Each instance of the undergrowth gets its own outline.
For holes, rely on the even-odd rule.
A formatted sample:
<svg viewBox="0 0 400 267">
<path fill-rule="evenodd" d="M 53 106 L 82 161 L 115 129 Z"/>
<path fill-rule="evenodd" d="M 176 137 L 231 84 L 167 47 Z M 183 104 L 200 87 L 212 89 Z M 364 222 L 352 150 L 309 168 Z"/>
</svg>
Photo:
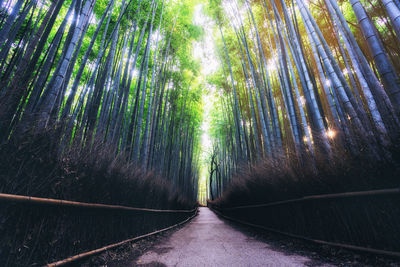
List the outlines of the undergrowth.
<svg viewBox="0 0 400 267">
<path fill-rule="evenodd" d="M 369 152 L 361 153 L 357 156 L 352 156 L 349 152 L 342 149 L 335 149 L 330 160 L 322 156 L 316 157 L 313 165 L 311 158 L 305 158 L 301 161 L 289 155 L 281 158 L 267 158 L 250 167 L 244 167 L 233 177 L 232 181 L 220 197 L 213 201 L 209 201 L 209 205 L 221 210 L 225 215 L 256 224 L 282 231 L 317 239 L 377 248 L 400 251 L 400 225 L 400 209 L 398 205 L 400 199 L 400 195 L 372 196 L 359 198 L 355 197 L 341 199 L 321 200 L 298 202 L 275 206 L 234 210 L 224 210 L 224 208 L 246 205 L 261 204 L 304 197 L 304 196 L 391 188 L 399 187 L 400 168 L 399 151 L 399 142 L 394 142 L 390 149 L 391 160 L 372 160 Z"/>
<path fill-rule="evenodd" d="M 141 169 L 125 160 L 123 155 L 115 157 L 113 148 L 96 141 L 93 146 L 83 148 L 78 143 L 60 152 L 60 135 L 58 130 L 51 129 L 19 136 L 15 134 L 7 142 L 0 145 L 0 192 L 4 193 L 87 202 L 162 209 L 193 209 L 196 203 L 183 197 L 164 179 L 157 176 L 156 172 L 144 173 Z M 187 218 L 190 214 L 157 214 L 138 212 L 126 212 L 96 209 L 66 208 L 0 202 L 0 266 L 16 266 L 39 265 L 126 239 L 174 224 Z"/>
</svg>

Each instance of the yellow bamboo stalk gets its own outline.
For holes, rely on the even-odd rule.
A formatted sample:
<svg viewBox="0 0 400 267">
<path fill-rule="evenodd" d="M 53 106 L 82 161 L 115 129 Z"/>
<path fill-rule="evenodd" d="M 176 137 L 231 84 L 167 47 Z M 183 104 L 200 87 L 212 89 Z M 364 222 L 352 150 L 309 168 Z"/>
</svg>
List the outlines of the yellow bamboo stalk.
<svg viewBox="0 0 400 267">
<path fill-rule="evenodd" d="M 159 213 L 189 213 L 194 212 L 197 208 L 190 210 L 165 210 L 144 208 L 130 207 L 119 205 L 113 205 L 93 203 L 89 203 L 72 201 L 56 199 L 44 198 L 35 197 L 0 193 L 0 201 L 7 202 L 14 202 L 36 204 L 40 204 L 56 206 L 75 207 L 87 208 L 94 209 L 109 209 L 116 210 L 135 211 L 139 211 Z"/>
</svg>

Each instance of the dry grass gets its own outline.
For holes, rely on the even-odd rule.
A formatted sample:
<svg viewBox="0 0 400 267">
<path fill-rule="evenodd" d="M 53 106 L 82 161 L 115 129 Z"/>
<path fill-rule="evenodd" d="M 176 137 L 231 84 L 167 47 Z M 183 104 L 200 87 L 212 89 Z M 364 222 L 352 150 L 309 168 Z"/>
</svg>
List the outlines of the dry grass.
<svg viewBox="0 0 400 267">
<path fill-rule="evenodd" d="M 7 193 L 97 203 L 117 204 L 129 206 L 165 209 L 190 209 L 196 206 L 194 202 L 183 198 L 166 180 L 156 176 L 154 172 L 144 173 L 137 167 L 125 161 L 123 156 L 115 158 L 111 148 L 99 142 L 90 148 L 83 148 L 79 145 L 73 145 L 61 154 L 59 147 L 60 136 L 57 130 L 50 130 L 37 133 L 24 134 L 21 138 L 16 135 L 8 142 L 0 146 L 0 192 Z M 188 214 L 146 214 L 138 212 L 119 212 L 100 210 L 91 210 L 37 206 L 29 206 L 20 204 L 0 203 L 0 266 L 26 266 L 32 264 L 41 265 L 47 262 L 119 241 L 173 224 L 185 218 Z"/>
<path fill-rule="evenodd" d="M 336 193 L 398 187 L 400 174 L 399 161 L 399 141 L 391 147 L 392 160 L 372 160 L 370 154 L 366 153 L 354 156 L 342 149 L 335 149 L 332 157 L 329 161 L 324 157 L 317 157 L 314 165 L 310 164 L 311 160 L 306 158 L 302 162 L 289 156 L 278 159 L 266 159 L 249 168 L 244 168 L 233 178 L 231 183 L 221 197 L 209 203 L 223 208 L 236 206 L 266 203 L 302 197 L 308 195 Z M 339 200 L 323 200 L 289 204 L 280 206 L 230 211 L 225 211 L 226 215 L 242 219 L 254 223 L 296 234 L 308 236 L 312 238 L 379 248 L 400 250 L 399 240 L 400 236 L 400 209 L 398 205 L 400 196 L 353 198 Z"/>
</svg>

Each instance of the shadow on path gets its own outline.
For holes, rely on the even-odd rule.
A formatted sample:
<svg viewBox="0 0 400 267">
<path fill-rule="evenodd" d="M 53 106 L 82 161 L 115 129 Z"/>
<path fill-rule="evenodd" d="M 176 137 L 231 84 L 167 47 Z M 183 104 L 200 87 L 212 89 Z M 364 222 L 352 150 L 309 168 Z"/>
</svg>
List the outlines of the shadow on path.
<svg viewBox="0 0 400 267">
<path fill-rule="evenodd" d="M 104 253 L 87 261 L 83 266 L 105 266 L 109 267 L 126 266 L 149 266 L 153 267 L 174 266 L 188 266 L 192 267 L 203 266 L 274 266 L 384 266 L 400 266 L 400 264 L 394 260 L 386 258 L 354 253 L 349 251 L 322 245 L 317 245 L 273 233 L 262 231 L 228 221 L 219 217 L 207 208 L 201 206 L 198 216 L 187 224 L 154 237 L 148 238 Z"/>
</svg>

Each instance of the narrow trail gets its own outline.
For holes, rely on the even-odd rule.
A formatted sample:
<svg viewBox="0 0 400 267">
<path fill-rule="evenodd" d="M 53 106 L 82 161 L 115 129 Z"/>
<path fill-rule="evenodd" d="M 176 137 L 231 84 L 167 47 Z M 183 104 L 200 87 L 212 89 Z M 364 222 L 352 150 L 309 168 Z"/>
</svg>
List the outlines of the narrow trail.
<svg viewBox="0 0 400 267">
<path fill-rule="evenodd" d="M 291 255 L 275 250 L 269 245 L 245 234 L 235 229 L 230 225 L 216 216 L 212 211 L 207 208 L 200 208 L 199 215 L 184 227 L 171 235 L 169 238 L 156 245 L 133 262 L 131 266 L 310 266 L 312 259 L 298 255 Z"/>
</svg>

